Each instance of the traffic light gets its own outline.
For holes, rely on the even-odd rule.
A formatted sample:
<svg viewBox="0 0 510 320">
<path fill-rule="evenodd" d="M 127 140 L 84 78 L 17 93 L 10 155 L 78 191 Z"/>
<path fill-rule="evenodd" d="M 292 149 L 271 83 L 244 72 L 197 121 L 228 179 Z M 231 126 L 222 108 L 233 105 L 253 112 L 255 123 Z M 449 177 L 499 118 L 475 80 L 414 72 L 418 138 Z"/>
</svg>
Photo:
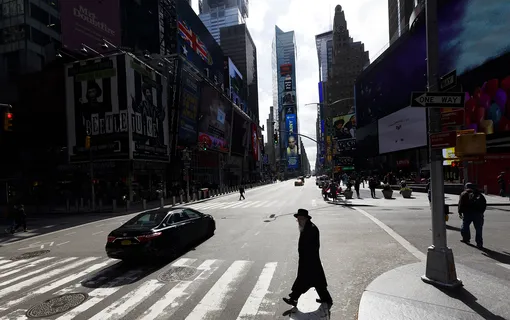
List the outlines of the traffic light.
<svg viewBox="0 0 510 320">
<path fill-rule="evenodd" d="M 4 131 L 13 131 L 12 128 L 13 114 L 8 112 L 5 112 L 4 115 Z"/>
<path fill-rule="evenodd" d="M 276 130 L 274 133 L 274 143 L 275 145 L 278 144 L 278 133 Z"/>
<path fill-rule="evenodd" d="M 91 138 L 90 136 L 86 136 L 85 139 L 85 147 L 86 149 L 90 149 L 91 143 Z"/>
</svg>

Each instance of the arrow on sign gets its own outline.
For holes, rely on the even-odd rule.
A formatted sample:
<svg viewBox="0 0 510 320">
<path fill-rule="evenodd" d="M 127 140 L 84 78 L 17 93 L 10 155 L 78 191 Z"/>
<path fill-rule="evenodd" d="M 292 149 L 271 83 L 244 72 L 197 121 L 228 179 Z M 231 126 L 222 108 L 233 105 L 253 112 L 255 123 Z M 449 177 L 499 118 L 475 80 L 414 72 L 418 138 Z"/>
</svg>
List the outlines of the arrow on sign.
<svg viewBox="0 0 510 320">
<path fill-rule="evenodd" d="M 423 106 L 427 106 L 429 104 L 453 105 L 459 105 L 461 100 L 461 97 L 444 96 L 429 96 L 425 93 L 414 100 Z"/>
</svg>

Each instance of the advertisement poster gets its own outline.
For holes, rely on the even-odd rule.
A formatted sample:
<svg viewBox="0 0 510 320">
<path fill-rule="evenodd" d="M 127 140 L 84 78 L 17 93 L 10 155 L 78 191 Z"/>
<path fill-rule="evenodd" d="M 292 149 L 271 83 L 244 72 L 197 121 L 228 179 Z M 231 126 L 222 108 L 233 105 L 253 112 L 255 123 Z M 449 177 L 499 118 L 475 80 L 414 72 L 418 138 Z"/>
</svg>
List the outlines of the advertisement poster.
<svg viewBox="0 0 510 320">
<path fill-rule="evenodd" d="M 183 66 L 181 76 L 181 96 L 179 100 L 179 108 L 180 112 L 179 117 L 179 134 L 178 145 L 187 147 L 195 145 L 198 137 L 197 123 L 199 107 L 198 103 L 200 94 L 200 83 L 196 77 L 192 75 L 189 69 Z"/>
<path fill-rule="evenodd" d="M 442 152 L 443 158 L 447 160 L 444 160 L 443 162 L 443 166 L 447 166 L 451 165 L 454 160 L 449 160 L 452 159 L 457 159 L 456 155 L 455 154 L 455 147 L 453 147 L 451 148 L 443 149 Z"/>
<path fill-rule="evenodd" d="M 284 77 L 285 76 L 289 75 L 292 76 L 292 64 L 287 64 L 289 63 L 280 65 L 280 76 Z"/>
<path fill-rule="evenodd" d="M 196 67 L 196 69 L 210 79 L 213 83 L 219 87 L 223 87 L 224 77 L 224 55 L 222 50 L 187 1 L 183 0 L 177 1 L 177 20 L 178 36 L 177 47 L 178 53 L 182 55 Z"/>
<path fill-rule="evenodd" d="M 125 56 L 112 56 L 98 59 L 92 59 L 70 64 L 65 67 L 66 87 L 66 106 L 68 147 L 70 162 L 89 161 L 91 151 L 95 159 L 120 159 L 127 160 L 129 156 L 129 119 L 126 100 L 125 89 L 126 74 L 125 63 Z M 86 135 L 91 137 L 91 150 L 85 148 Z"/>
<path fill-rule="evenodd" d="M 133 159 L 155 160 L 169 161 L 169 137 L 167 107 L 167 98 L 164 94 L 162 83 L 162 76 L 150 67 L 139 60 L 129 56 L 127 58 L 127 81 L 128 103 L 131 113 L 131 122 L 133 145 Z"/>
<path fill-rule="evenodd" d="M 283 92 L 281 96 L 281 104 L 284 106 L 291 105 L 295 105 L 296 103 L 296 92 L 294 91 L 291 91 L 287 92 Z"/>
<path fill-rule="evenodd" d="M 245 112 L 247 111 L 247 104 L 246 104 L 244 83 L 242 75 L 230 58 L 225 57 L 225 65 L 224 74 L 226 78 L 225 84 L 228 89 L 229 96 L 232 101 Z"/>
<path fill-rule="evenodd" d="M 284 91 L 288 92 L 293 90 L 293 84 L 292 77 L 289 75 L 287 75 L 284 80 Z"/>
<path fill-rule="evenodd" d="M 427 145 L 427 137 L 426 108 L 418 108 L 408 107 L 378 120 L 379 140 L 379 151 L 381 154 L 391 152 L 425 146 Z"/>
<path fill-rule="evenodd" d="M 287 137 L 287 145 L 286 151 L 288 163 L 288 169 L 297 169 L 299 165 L 298 143 L 298 139 L 297 130 L 297 119 L 296 114 L 286 114 L 286 128 L 288 132 Z"/>
<path fill-rule="evenodd" d="M 78 50 L 82 48 L 82 43 L 94 49 L 100 50 L 104 39 L 117 46 L 121 45 L 120 1 L 121 0 L 96 1 L 76 0 L 78 1 L 59 1 L 60 9 L 61 25 L 63 46 L 71 50 Z"/>
<path fill-rule="evenodd" d="M 232 120 L 232 108 L 231 104 L 219 91 L 208 84 L 203 83 L 201 90 L 200 107 L 200 112 L 198 120 L 199 142 L 207 143 L 206 144 L 209 149 L 227 153 L 229 150 L 229 145 Z"/>
<path fill-rule="evenodd" d="M 254 123 L 252 123 L 251 126 L 251 144 L 253 157 L 255 161 L 259 161 L 259 146 L 257 130 L 257 125 Z"/>
<path fill-rule="evenodd" d="M 347 115 L 337 116 L 332 119 L 335 132 L 335 136 L 334 136 L 337 140 L 354 139 L 356 138 L 356 118 L 355 114 L 349 114 Z"/>
</svg>

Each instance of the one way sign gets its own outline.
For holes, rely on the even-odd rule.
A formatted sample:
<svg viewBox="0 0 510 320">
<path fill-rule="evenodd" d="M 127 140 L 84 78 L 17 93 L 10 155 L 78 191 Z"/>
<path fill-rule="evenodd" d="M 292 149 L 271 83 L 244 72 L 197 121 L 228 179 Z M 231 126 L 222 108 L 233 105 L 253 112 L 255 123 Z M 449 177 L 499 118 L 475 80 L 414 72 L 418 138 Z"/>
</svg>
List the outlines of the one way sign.
<svg viewBox="0 0 510 320">
<path fill-rule="evenodd" d="M 413 107 L 442 108 L 464 108 L 464 103 L 465 97 L 464 93 L 454 92 L 412 92 L 411 103 L 412 108 Z"/>
</svg>

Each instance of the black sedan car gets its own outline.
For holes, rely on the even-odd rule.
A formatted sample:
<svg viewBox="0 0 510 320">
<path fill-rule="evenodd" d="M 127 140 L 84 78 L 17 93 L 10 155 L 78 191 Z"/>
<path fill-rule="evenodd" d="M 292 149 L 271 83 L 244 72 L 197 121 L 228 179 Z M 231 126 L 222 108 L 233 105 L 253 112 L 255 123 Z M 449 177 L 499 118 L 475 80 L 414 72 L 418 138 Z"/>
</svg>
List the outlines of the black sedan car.
<svg viewBox="0 0 510 320">
<path fill-rule="evenodd" d="M 175 256 L 183 249 L 190 245 L 213 235 L 216 227 L 213 217 L 189 208 L 180 208 L 158 209 L 143 212 L 131 219 L 120 227 L 111 232 L 108 236 L 105 249 L 108 257 L 116 259 L 129 260 L 129 261 L 141 258 L 170 258 Z"/>
</svg>

